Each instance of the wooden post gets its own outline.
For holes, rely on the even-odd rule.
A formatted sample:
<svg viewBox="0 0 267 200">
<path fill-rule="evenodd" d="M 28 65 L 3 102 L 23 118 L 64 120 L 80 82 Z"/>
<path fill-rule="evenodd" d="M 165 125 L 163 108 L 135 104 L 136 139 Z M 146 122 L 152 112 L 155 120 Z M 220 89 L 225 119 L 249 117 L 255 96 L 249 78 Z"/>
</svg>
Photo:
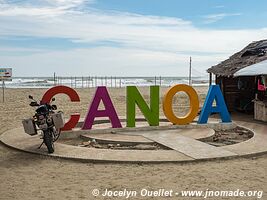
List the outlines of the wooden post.
<svg viewBox="0 0 267 200">
<path fill-rule="evenodd" d="M 224 84 L 224 77 L 222 77 L 221 80 L 221 89 L 223 93 L 224 98 L 225 97 L 225 93 Z"/>
<path fill-rule="evenodd" d="M 212 84 L 212 73 L 209 73 L 209 86 L 213 85 Z"/>
<path fill-rule="evenodd" d="M 70 85 L 72 89 L 72 76 L 70 77 L 71 81 L 70 79 Z"/>
<path fill-rule="evenodd" d="M 56 73 L 54 71 L 54 86 L 56 86 Z"/>
<path fill-rule="evenodd" d="M 258 100 L 258 92 L 256 92 L 258 90 L 253 90 L 255 91 L 255 100 Z M 255 88 L 257 88 L 257 76 L 255 76 Z M 255 107 L 254 108 L 254 114 L 255 112 Z M 255 105 L 255 103 L 253 104 Z M 255 118 L 255 117 L 254 116 L 254 118 Z"/>
<path fill-rule="evenodd" d="M 5 82 L 3 78 L 2 83 L 2 91 L 3 89 L 2 93 L 3 99 L 3 104 L 5 100 Z"/>
<path fill-rule="evenodd" d="M 155 81 L 154 79 L 155 85 L 155 87 L 157 83 L 157 79 L 155 75 Z"/>
<path fill-rule="evenodd" d="M 159 77 L 160 81 L 160 87 L 162 84 L 161 76 Z"/>
<path fill-rule="evenodd" d="M 84 79 L 83 81 L 83 75 L 82 78 L 82 89 L 84 87 L 83 83 Z"/>
<path fill-rule="evenodd" d="M 192 83 L 192 79 L 191 81 L 192 76 L 191 78 L 192 68 L 192 60 L 190 56 L 190 60 L 189 71 L 189 84 L 191 87 Z"/>
<path fill-rule="evenodd" d="M 112 75 L 111 78 L 111 89 L 113 85 L 112 84 Z"/>
</svg>

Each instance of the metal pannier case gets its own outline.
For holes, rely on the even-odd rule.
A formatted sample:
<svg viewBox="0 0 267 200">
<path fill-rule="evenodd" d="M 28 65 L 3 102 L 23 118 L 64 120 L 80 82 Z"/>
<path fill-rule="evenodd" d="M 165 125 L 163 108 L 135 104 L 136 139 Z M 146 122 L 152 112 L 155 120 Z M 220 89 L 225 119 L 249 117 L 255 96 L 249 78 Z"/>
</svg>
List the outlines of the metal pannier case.
<svg viewBox="0 0 267 200">
<path fill-rule="evenodd" d="M 31 119 L 25 119 L 22 121 L 25 133 L 29 134 L 30 135 L 35 135 L 37 134 L 37 130 L 34 122 L 33 119 L 29 118 Z"/>
<path fill-rule="evenodd" d="M 54 113 L 52 116 L 54 124 L 57 130 L 58 129 L 63 128 L 65 124 L 64 116 L 62 112 L 58 112 L 60 113 Z"/>
</svg>

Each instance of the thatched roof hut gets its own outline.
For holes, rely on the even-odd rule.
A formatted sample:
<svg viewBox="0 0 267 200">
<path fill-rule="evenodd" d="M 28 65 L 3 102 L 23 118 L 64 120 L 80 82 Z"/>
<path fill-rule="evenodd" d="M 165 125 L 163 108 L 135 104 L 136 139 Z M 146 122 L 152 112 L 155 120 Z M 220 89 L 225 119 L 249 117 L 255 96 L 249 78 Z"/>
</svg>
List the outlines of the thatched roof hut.
<svg viewBox="0 0 267 200">
<path fill-rule="evenodd" d="M 240 51 L 231 56 L 230 58 L 208 69 L 207 72 L 210 73 L 214 74 L 218 76 L 231 76 L 236 72 L 241 69 L 251 65 L 254 64 L 258 63 L 262 61 L 267 60 L 267 52 L 266 54 L 267 48 L 267 39 L 263 40 L 262 40 L 250 43 L 250 44 Z"/>
<path fill-rule="evenodd" d="M 239 110 L 253 110 L 253 105 L 252 101 L 255 97 L 255 94 L 257 90 L 257 76 L 250 76 L 234 77 L 233 75 L 238 71 L 254 64 L 259 63 L 267 59 L 267 39 L 253 42 L 240 51 L 231 56 L 230 58 L 208 69 L 207 72 L 210 73 L 210 85 L 212 82 L 212 74 L 214 74 L 216 78 L 215 82 L 220 86 L 224 96 L 227 106 L 230 111 Z"/>
</svg>

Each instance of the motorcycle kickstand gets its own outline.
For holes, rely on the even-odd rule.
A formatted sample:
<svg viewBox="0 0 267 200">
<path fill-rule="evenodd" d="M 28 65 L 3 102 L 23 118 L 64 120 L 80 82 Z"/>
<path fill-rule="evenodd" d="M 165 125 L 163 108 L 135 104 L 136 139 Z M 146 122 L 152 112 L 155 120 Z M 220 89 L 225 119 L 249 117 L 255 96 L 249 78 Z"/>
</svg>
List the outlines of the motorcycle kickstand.
<svg viewBox="0 0 267 200">
<path fill-rule="evenodd" d="M 40 149 L 44 143 L 43 141 L 41 144 L 37 149 Z"/>
</svg>

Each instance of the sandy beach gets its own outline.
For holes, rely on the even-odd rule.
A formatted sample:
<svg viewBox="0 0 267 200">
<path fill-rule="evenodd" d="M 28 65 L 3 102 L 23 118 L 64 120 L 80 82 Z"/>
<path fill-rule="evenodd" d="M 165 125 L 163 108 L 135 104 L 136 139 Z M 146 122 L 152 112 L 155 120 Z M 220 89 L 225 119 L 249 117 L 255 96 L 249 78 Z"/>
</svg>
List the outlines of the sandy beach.
<svg viewBox="0 0 267 200">
<path fill-rule="evenodd" d="M 17 199 L 33 200 L 38 199 L 94 199 L 91 193 L 93 189 L 98 189 L 102 191 L 106 189 L 115 190 L 120 190 L 125 188 L 131 190 L 139 190 L 144 188 L 156 190 L 160 188 L 182 190 L 238 190 L 263 190 L 265 194 L 267 191 L 266 169 L 267 163 L 267 155 L 255 157 L 186 164 L 105 164 L 83 163 L 71 161 L 51 159 L 50 158 L 19 152 L 8 148 L 1 144 L 0 147 L 0 179 L 1 183 L 0 190 L 0 199 L 6 200 Z M 21 126 L 21 119 L 30 117 L 34 113 L 34 109 L 29 106 L 28 94 L 34 95 L 35 99 L 40 99 L 47 89 L 6 89 L 6 103 L 0 103 L 0 134 L 9 129 L 16 127 Z M 57 95 L 56 100 L 59 110 L 63 110 L 66 116 L 74 112 L 80 112 L 83 118 L 86 114 L 88 107 L 95 90 L 93 87 L 88 89 L 76 89 L 80 96 L 81 102 L 65 104 L 68 99 L 65 95 Z M 125 100 L 126 93 L 125 88 L 110 88 L 109 91 L 119 116 L 125 116 L 126 111 Z M 186 112 L 188 103 L 186 95 L 182 93 L 174 98 L 175 106 L 175 112 L 180 114 Z M 207 91 L 207 87 L 197 87 L 196 89 L 199 95 L 202 106 Z M 145 86 L 139 89 L 147 101 L 149 99 L 149 90 Z M 163 96 L 167 88 L 161 88 L 161 96 Z M 161 199 L 159 196 L 150 199 Z M 139 197 L 133 199 L 143 199 L 145 198 Z M 161 115 L 163 115 L 161 107 L 160 109 Z M 266 199 L 266 193 L 262 199 Z M 234 199 L 230 197 L 222 199 Z M 176 197 L 173 199 L 184 199 Z"/>
</svg>

